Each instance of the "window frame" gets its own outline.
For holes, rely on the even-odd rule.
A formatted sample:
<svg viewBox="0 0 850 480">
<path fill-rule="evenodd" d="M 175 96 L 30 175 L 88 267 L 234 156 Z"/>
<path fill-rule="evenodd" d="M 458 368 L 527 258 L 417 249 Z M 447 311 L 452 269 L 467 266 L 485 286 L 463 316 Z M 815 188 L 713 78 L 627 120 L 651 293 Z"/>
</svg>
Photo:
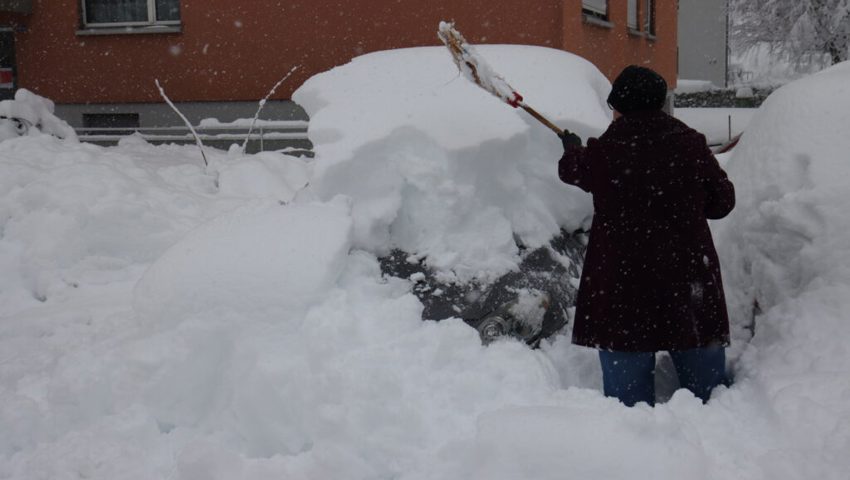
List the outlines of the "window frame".
<svg viewBox="0 0 850 480">
<path fill-rule="evenodd" d="M 650 38 L 655 38 L 656 34 L 656 4 L 655 0 L 644 0 L 643 4 L 644 10 L 644 16 L 642 24 L 642 31 Z"/>
<path fill-rule="evenodd" d="M 626 24 L 629 31 L 633 33 L 637 33 L 641 32 L 641 7 L 640 9 L 641 0 L 627 0 L 627 17 Z M 632 14 L 634 14 L 634 23 L 632 23 Z"/>
<path fill-rule="evenodd" d="M 87 30 L 123 28 L 165 27 L 180 27 L 182 23 L 182 19 L 172 20 L 157 20 L 156 0 L 145 0 L 147 4 L 148 21 L 114 22 L 88 22 L 87 4 L 89 0 L 80 0 L 81 10 L 81 18 L 82 28 Z M 175 0 L 179 7 L 181 1 Z"/>
</svg>

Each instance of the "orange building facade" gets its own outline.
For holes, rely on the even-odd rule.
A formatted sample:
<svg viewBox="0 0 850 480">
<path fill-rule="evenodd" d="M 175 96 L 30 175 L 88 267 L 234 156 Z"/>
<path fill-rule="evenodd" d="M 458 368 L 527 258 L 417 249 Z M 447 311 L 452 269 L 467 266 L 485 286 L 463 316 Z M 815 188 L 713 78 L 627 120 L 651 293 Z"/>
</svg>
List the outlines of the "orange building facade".
<svg viewBox="0 0 850 480">
<path fill-rule="evenodd" d="M 537 45 L 566 50 L 591 60 L 611 79 L 628 63 L 653 67 L 666 78 L 672 90 L 676 84 L 677 0 L 427 0 L 356 0 L 327 2 L 319 0 L 255 0 L 243 2 L 224 0 L 33 0 L 20 2 L 0 2 L 0 22 L 5 48 L 13 51 L 3 61 L 14 88 L 26 88 L 51 99 L 59 105 L 126 105 L 162 102 L 153 80 L 158 79 L 175 102 L 255 102 L 266 95 L 273 85 L 296 64 L 301 68 L 276 93 L 273 99 L 286 100 L 305 79 L 370 51 L 439 44 L 436 33 L 440 20 L 453 20 L 471 43 L 504 43 Z M 140 2 L 151 14 L 143 19 L 114 16 L 117 8 Z"/>
</svg>

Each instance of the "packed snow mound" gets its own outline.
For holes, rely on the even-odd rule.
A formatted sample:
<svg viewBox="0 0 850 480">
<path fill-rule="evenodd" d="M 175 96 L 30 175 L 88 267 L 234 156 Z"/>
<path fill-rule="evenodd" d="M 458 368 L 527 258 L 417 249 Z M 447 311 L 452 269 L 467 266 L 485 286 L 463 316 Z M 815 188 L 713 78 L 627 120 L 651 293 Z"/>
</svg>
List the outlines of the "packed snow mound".
<svg viewBox="0 0 850 480">
<path fill-rule="evenodd" d="M 212 313 L 250 315 L 263 320 L 285 322 L 300 318 L 306 308 L 319 299 L 334 285 L 348 255 L 351 224 L 348 205 L 344 198 L 329 204 L 283 205 L 277 202 L 270 204 L 250 205 L 220 216 L 191 232 L 153 263 L 135 287 L 135 308 L 142 320 L 156 323 L 180 321 L 195 315 Z"/>
<path fill-rule="evenodd" d="M 0 117 L 7 117 L 0 122 L 0 141 L 26 134 L 34 134 L 39 131 L 50 134 L 62 139 L 77 140 L 76 134 L 72 127 L 54 115 L 55 105 L 51 100 L 40 96 L 26 89 L 18 89 L 15 93 L 14 100 L 0 100 Z M 26 127 L 20 132 L 9 119 L 16 119 L 23 122 Z"/>
<path fill-rule="evenodd" d="M 850 450 L 850 404 L 846 401 L 850 388 L 850 349 L 846 348 L 850 332 L 850 261 L 850 216 L 846 213 L 850 200 L 850 134 L 850 61 L 787 85 L 774 92 L 755 115 L 726 166 L 737 190 L 738 206 L 716 231 L 733 323 L 747 328 L 754 334 L 737 367 L 739 380 L 746 378 L 766 387 L 763 401 L 798 445 L 788 458 L 778 458 L 777 468 L 789 468 L 788 478 L 842 477 L 847 470 L 846 452 Z M 823 464 L 836 466 L 832 476 L 805 467 L 804 452 L 816 452 Z"/>
<path fill-rule="evenodd" d="M 8 313 L 43 302 L 57 301 L 79 288 L 114 283 L 130 278 L 135 281 L 138 267 L 153 261 L 187 231 L 233 202 L 209 197 L 214 191 L 214 179 L 204 174 L 195 147 L 153 147 L 144 141 L 118 148 L 106 149 L 89 144 L 63 141 L 47 135 L 21 137 L 3 142 L 0 151 L 0 239 L 0 264 L 6 274 L 0 277 L 0 303 Z"/>
<path fill-rule="evenodd" d="M 329 164 L 347 160 L 358 148 L 382 139 L 400 127 L 412 127 L 423 132 L 447 149 L 460 149 L 478 146 L 486 141 L 510 138 L 529 129 L 546 129 L 519 109 L 512 109 L 463 77 L 444 47 L 419 47 L 371 53 L 355 58 L 349 63 L 312 77 L 293 94 L 293 99 L 307 110 L 310 117 L 309 133 L 317 153 L 329 156 L 324 162 Z M 526 101 L 553 120 L 585 136 L 599 133 L 610 121 L 611 115 L 605 101 L 611 84 L 592 63 L 571 53 L 550 48 L 520 45 L 475 45 L 476 51 L 524 97 Z"/>
<path fill-rule="evenodd" d="M 293 200 L 298 192 L 306 186 L 310 177 L 310 166 L 299 158 L 270 152 L 260 152 L 255 155 L 248 157 L 242 157 L 228 163 L 215 165 L 218 173 L 219 193 L 224 195 L 249 198 L 264 197 L 273 198 L 285 202 Z"/>
<path fill-rule="evenodd" d="M 316 152 L 315 172 L 309 191 L 322 200 L 342 193 L 353 199 L 354 245 L 378 253 L 395 247 L 421 255 L 432 268 L 464 278 L 497 275 L 517 265 L 516 237 L 530 248 L 542 245 L 561 229 L 575 230 L 583 225 L 592 213 L 590 196 L 558 181 L 556 164 L 562 152 L 558 137 L 521 110 L 511 108 L 461 76 L 444 47 L 425 47 L 372 53 L 309 79 L 292 97 L 306 109 L 311 119 L 308 133 Z M 562 51 L 540 47 L 512 45 L 480 45 L 476 50 L 525 97 L 526 101 L 559 124 L 585 137 L 599 135 L 611 121 L 605 100 L 611 84 L 590 62 Z"/>
<path fill-rule="evenodd" d="M 850 62 L 845 62 L 832 68 L 782 87 L 771 95 L 754 117 L 729 161 L 728 170 L 736 185 L 738 205 L 726 223 L 725 239 L 740 248 L 726 270 L 728 275 L 737 275 L 736 281 L 749 285 L 744 295 L 757 301 L 762 309 L 770 308 L 790 296 L 796 297 L 814 286 L 810 282 L 850 282 L 850 224 L 845 208 L 850 202 L 850 192 L 848 188 L 850 139 L 846 129 L 850 121 Z"/>
</svg>

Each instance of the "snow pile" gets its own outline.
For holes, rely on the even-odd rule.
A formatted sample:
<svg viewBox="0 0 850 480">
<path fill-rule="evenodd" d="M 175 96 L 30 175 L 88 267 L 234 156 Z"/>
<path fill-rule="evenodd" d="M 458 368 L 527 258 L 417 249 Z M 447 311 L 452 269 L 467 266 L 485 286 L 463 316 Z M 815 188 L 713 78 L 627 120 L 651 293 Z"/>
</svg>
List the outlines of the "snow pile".
<svg viewBox="0 0 850 480">
<path fill-rule="evenodd" d="M 311 190 L 318 199 L 329 199 L 341 193 L 353 198 L 354 246 L 381 252 L 394 247 L 422 255 L 430 266 L 463 279 L 478 276 L 486 279 L 514 267 L 518 260 L 515 235 L 528 246 L 540 246 L 564 227 L 573 231 L 584 224 L 593 211 L 588 194 L 560 183 L 556 175 L 556 164 L 562 150 L 558 137 L 522 111 L 508 107 L 459 75 L 450 55 L 442 46 L 391 51 L 361 56 L 348 64 L 311 78 L 292 96 L 311 116 L 309 136 L 315 147 L 317 161 Z M 611 119 L 604 99 L 611 85 L 591 63 L 565 52 L 538 47 L 481 45 L 477 51 L 526 95 L 526 99 L 555 121 L 585 137 L 600 134 Z"/>
<path fill-rule="evenodd" d="M 67 123 L 54 115 L 55 105 L 51 100 L 47 99 L 25 89 L 18 89 L 15 93 L 14 100 L 0 100 L 0 117 L 6 117 L 6 119 L 18 119 L 26 124 L 25 132 L 29 132 L 34 126 L 32 133 L 39 131 L 64 139 L 76 140 L 76 133 Z M 9 121 L 4 119 L 0 126 L 0 140 L 17 137 L 24 133 L 17 131 Z"/>
<path fill-rule="evenodd" d="M 850 219 L 846 210 L 850 200 L 850 139 L 845 128 L 850 122 L 850 62 L 843 63 L 773 92 L 753 119 L 727 166 L 738 193 L 738 206 L 717 235 L 735 324 L 754 329 L 755 335 L 742 360 L 742 373 L 766 386 L 764 402 L 772 408 L 780 422 L 800 445 L 782 465 L 800 461 L 809 452 L 816 452 L 825 462 L 843 465 L 846 472 L 846 453 L 850 447 L 850 405 L 846 400 L 850 392 L 850 349 L 846 348 L 850 330 L 847 314 L 850 309 Z M 799 464 L 800 477 L 813 478 Z"/>
<path fill-rule="evenodd" d="M 235 161 L 214 165 L 219 176 L 219 193 L 230 196 L 251 198 L 260 197 L 266 197 L 289 203 L 308 183 L 311 169 L 309 164 L 297 158 L 285 156 L 270 152 L 261 152 L 249 157 L 241 157 Z"/>
<path fill-rule="evenodd" d="M 304 314 L 304 309 L 335 284 L 349 251 L 350 219 L 344 198 L 340 200 L 341 205 L 309 205 L 284 208 L 277 202 L 240 208 L 194 230 L 166 252 L 149 268 L 136 287 L 135 298 L 136 310 L 145 321 L 168 322 L 210 312 L 218 315 L 263 310 L 262 316 L 279 321 L 298 319 Z"/>
<path fill-rule="evenodd" d="M 848 155 L 850 140 L 845 131 L 850 115 L 850 63 L 844 63 L 779 89 L 769 98 L 751 121 L 727 166 L 737 186 L 738 207 L 727 222 L 726 241 L 739 248 L 728 269 L 729 275 L 738 275 L 735 283 L 749 285 L 744 296 L 758 300 L 762 309 L 773 307 L 788 297 L 796 297 L 814 287 L 812 281 L 830 283 L 850 281 L 850 265 L 845 260 L 850 252 L 850 237 L 842 233 L 850 230 L 850 222 L 844 208 L 850 198 L 847 183 L 850 173 Z"/>
</svg>

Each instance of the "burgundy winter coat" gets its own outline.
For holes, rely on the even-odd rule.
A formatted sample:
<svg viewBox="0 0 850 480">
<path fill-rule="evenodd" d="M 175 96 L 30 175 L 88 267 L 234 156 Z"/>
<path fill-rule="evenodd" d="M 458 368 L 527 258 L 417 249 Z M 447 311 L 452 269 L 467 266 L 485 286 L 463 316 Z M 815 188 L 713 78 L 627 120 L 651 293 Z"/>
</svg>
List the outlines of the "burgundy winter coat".
<svg viewBox="0 0 850 480">
<path fill-rule="evenodd" d="M 640 352 L 689 349 L 717 345 L 729 345 L 729 328 L 718 260 L 706 219 L 722 218 L 730 212 L 735 202 L 734 187 L 708 148 L 704 136 L 662 111 L 633 112 L 614 121 L 599 139 L 589 139 L 586 147 L 569 145 L 559 163 L 559 176 L 565 182 L 592 193 L 595 211 L 576 305 L 573 343 L 606 350 Z"/>
</svg>

